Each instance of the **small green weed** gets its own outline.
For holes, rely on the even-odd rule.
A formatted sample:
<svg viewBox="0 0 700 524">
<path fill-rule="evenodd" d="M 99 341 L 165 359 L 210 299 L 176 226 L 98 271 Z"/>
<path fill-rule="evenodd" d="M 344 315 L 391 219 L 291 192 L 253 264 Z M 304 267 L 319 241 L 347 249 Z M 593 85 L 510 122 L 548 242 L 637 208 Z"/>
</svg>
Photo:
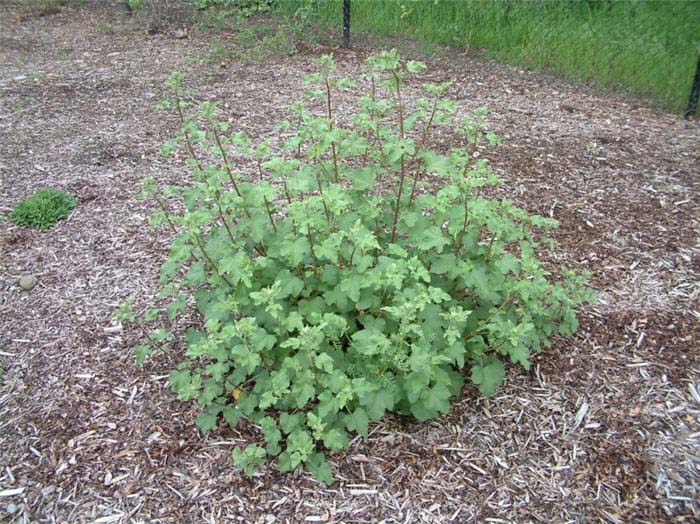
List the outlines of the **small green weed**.
<svg viewBox="0 0 700 524">
<path fill-rule="evenodd" d="M 283 27 L 276 27 L 265 24 L 249 24 L 244 21 L 240 21 L 235 36 L 227 41 L 220 39 L 214 41 L 209 47 L 205 59 L 211 62 L 224 62 L 239 59 L 246 63 L 258 62 L 267 58 L 283 55 L 291 55 L 297 52 L 296 48 Z"/>
<path fill-rule="evenodd" d="M 104 20 L 98 20 L 97 25 L 98 28 L 100 32 L 110 35 L 115 33 L 115 30 L 112 24 Z"/>
<path fill-rule="evenodd" d="M 266 13 L 271 11 L 277 2 L 274 0 L 194 0 L 194 7 L 199 10 L 214 10 L 225 11 L 235 16 L 248 17 L 258 13 Z"/>
<path fill-rule="evenodd" d="M 198 15 L 196 26 L 199 31 L 204 32 L 208 30 L 218 32 L 232 27 L 231 16 L 226 10 L 218 9 L 209 9 Z"/>
<path fill-rule="evenodd" d="M 15 207 L 10 216 L 10 219 L 17 224 L 42 229 L 50 228 L 58 221 L 67 217 L 76 204 L 76 200 L 65 192 L 51 188 L 47 188 L 39 191 L 33 195 L 22 201 Z"/>
<path fill-rule="evenodd" d="M 209 45 L 208 50 L 205 56 L 208 61 L 215 62 L 226 62 L 239 57 L 239 54 L 233 45 L 227 43 L 221 40 L 216 40 Z"/>
<path fill-rule="evenodd" d="M 220 61 L 235 57 L 247 62 L 256 62 L 270 57 L 295 54 L 301 49 L 317 43 L 319 39 L 318 31 L 310 31 L 310 23 L 316 19 L 312 1 L 303 0 L 291 16 L 269 18 L 263 21 L 252 21 L 252 15 L 271 12 L 277 3 L 272 0 L 200 0 L 195 3 L 195 7 L 200 10 L 198 28 L 203 31 L 208 30 L 218 31 L 231 30 L 235 32 L 234 41 L 237 49 L 233 50 L 225 48 L 219 43 L 214 44 L 210 49 L 212 61 Z"/>
</svg>

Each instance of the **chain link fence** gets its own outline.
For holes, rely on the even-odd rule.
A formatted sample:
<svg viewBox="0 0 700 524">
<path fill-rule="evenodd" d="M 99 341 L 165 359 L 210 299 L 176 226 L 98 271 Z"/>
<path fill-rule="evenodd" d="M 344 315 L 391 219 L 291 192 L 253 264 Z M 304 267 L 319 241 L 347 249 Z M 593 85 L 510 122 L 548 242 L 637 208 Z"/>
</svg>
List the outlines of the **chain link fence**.
<svg viewBox="0 0 700 524">
<path fill-rule="evenodd" d="M 660 106 L 688 117 L 697 112 L 697 100 L 700 89 L 700 0 L 363 0 L 306 0 L 314 6 L 317 21 L 326 23 L 344 46 L 365 47 L 373 35 L 415 39 L 427 50 L 435 43 L 483 50 L 486 56 L 518 65 L 548 70 L 569 78 L 651 99 Z M 305 0 L 278 0 L 281 11 L 290 13 Z"/>
<path fill-rule="evenodd" d="M 190 21 L 205 13 L 202 8 L 220 7 L 235 15 L 258 12 L 271 12 L 290 18 L 304 16 L 310 21 L 309 28 L 315 28 L 343 47 L 373 47 L 379 37 L 411 38 L 428 55 L 436 44 L 482 50 L 487 57 L 522 66 L 547 70 L 571 79 L 649 99 L 665 109 L 690 117 L 696 114 L 700 92 L 700 0 L 123 0 L 121 5 L 130 5 L 145 19 L 162 23 Z"/>
</svg>

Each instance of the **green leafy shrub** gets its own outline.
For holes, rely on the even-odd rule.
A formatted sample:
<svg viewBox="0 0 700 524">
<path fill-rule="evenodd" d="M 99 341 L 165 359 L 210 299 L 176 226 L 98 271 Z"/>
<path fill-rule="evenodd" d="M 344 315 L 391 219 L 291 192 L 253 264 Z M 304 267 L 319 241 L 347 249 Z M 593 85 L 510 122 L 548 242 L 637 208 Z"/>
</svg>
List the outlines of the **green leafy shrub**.
<svg viewBox="0 0 700 524">
<path fill-rule="evenodd" d="M 320 72 L 307 78 L 308 101 L 293 104 L 293 120 L 279 122 L 280 143 L 254 143 L 218 119 L 216 104 L 202 103 L 196 112 L 183 94 L 181 74 L 174 74 L 169 84 L 174 97 L 161 105 L 177 110 L 182 124 L 176 138 L 163 146 L 163 155 L 184 146 L 194 179 L 189 187 L 159 187 L 153 177 L 143 180 L 143 193 L 158 205 L 151 224 L 165 226 L 176 236 L 160 274 L 168 307 L 149 309 L 137 319 L 130 302 L 122 303 L 116 316 L 143 328 L 164 317 L 170 328 L 188 307 L 195 309 L 202 324 L 187 330 L 185 357 L 169 377 L 180 400 L 196 400 L 202 409 L 196 421 L 203 432 L 215 427 L 220 416 L 233 427 L 243 418 L 258 426 L 263 442 L 233 451 L 234 464 L 250 473 L 272 455 L 281 471 L 293 470 L 303 463 L 321 482 L 333 480 L 323 449 L 337 451 L 348 447 L 351 432 L 366 436 L 369 424 L 390 411 L 410 414 L 422 421 L 447 412 L 463 386 L 464 372 L 484 396 L 492 394 L 504 378 L 506 360 L 529 369 L 531 354 L 549 346 L 551 335 L 572 333 L 578 327 L 573 307 L 590 297 L 583 278 L 567 270 L 545 271 L 536 254 L 551 242 L 542 234 L 557 221 L 525 212 L 508 200 L 492 201 L 481 195 L 485 187 L 499 183 L 486 162 L 473 153 L 482 140 L 496 145 L 498 138 L 486 128 L 483 109 L 473 118 L 457 118 L 455 104 L 444 96 L 450 84 L 423 84 L 426 96 L 409 105 L 404 94 L 404 84 L 426 68 L 421 62 L 401 62 L 395 50 L 367 59 L 366 94 L 359 99 L 357 112 L 336 117 L 333 96 L 339 90 L 354 89 L 351 80 L 336 77 L 332 56 L 319 59 Z M 174 337 L 172 329 L 162 327 L 148 334 L 136 350 L 138 361 Z M 431 138 L 437 126 L 460 141 L 449 151 L 438 150 Z M 245 174 L 237 166 L 251 166 Z"/>
<path fill-rule="evenodd" d="M 41 229 L 51 228 L 56 222 L 67 217 L 72 209 L 76 204 L 76 200 L 65 192 L 51 188 L 47 188 L 38 191 L 33 195 L 17 204 L 10 216 L 10 219 L 17 224 L 29 226 Z"/>
</svg>

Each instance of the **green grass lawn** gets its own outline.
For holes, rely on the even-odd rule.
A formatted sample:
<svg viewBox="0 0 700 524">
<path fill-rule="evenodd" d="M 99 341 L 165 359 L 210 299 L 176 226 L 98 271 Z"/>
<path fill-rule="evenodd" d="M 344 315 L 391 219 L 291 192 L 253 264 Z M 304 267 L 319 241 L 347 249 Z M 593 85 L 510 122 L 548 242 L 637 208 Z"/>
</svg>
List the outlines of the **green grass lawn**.
<svg viewBox="0 0 700 524">
<path fill-rule="evenodd" d="M 700 46 L 700 0 L 352 0 L 352 30 L 390 36 L 400 35 L 442 44 L 483 48 L 487 56 L 511 63 L 554 71 L 567 77 L 649 98 L 665 109 L 681 113 L 687 104 Z M 322 0 L 313 3 L 318 20 L 340 28 L 342 24 L 342 0 Z M 280 10 L 290 15 L 301 5 L 301 0 L 280 0 Z"/>
</svg>

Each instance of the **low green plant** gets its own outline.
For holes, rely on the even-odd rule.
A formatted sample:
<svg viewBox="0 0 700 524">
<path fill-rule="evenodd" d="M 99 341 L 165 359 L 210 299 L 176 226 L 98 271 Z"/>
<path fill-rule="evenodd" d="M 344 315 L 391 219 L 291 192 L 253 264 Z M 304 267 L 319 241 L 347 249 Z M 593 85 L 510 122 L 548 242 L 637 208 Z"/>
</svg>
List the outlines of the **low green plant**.
<svg viewBox="0 0 700 524">
<path fill-rule="evenodd" d="M 104 20 L 98 20 L 97 25 L 98 28 L 102 33 L 110 35 L 115 33 L 115 31 L 114 26 L 110 23 Z"/>
<path fill-rule="evenodd" d="M 235 37 L 235 46 L 227 49 L 227 54 L 236 56 L 245 62 L 258 62 L 268 58 L 283 55 L 292 55 L 296 53 L 297 49 L 291 37 L 285 24 L 276 25 L 262 24 L 250 24 L 245 20 L 240 20 L 237 33 Z"/>
<path fill-rule="evenodd" d="M 197 19 L 196 26 L 198 30 L 202 32 L 209 31 L 219 32 L 225 29 L 231 28 L 235 19 L 235 15 L 231 11 L 224 9 L 219 8 L 215 9 L 207 9 L 203 10 L 197 14 Z"/>
<path fill-rule="evenodd" d="M 236 16 L 248 17 L 258 13 L 266 13 L 271 11 L 277 4 L 277 0 L 194 0 L 194 7 L 199 10 L 205 10 L 214 9 L 225 10 Z"/>
<path fill-rule="evenodd" d="M 239 54 L 234 47 L 221 40 L 214 40 L 209 46 L 207 52 L 203 57 L 205 59 L 210 62 L 216 62 L 218 63 L 228 61 L 239 57 Z"/>
<path fill-rule="evenodd" d="M 85 5 L 86 0 L 20 0 L 18 5 L 30 8 L 36 12 L 40 16 L 47 16 L 57 14 L 61 12 L 62 8 L 67 7 L 77 7 Z"/>
<path fill-rule="evenodd" d="M 316 6 L 314 0 L 302 0 L 298 5 L 295 11 L 289 16 L 284 16 L 284 24 L 290 37 L 297 47 L 304 47 L 310 44 L 312 45 L 318 42 L 322 33 L 321 29 L 318 25 L 319 21 Z"/>
<path fill-rule="evenodd" d="M 10 215 L 10 219 L 17 224 L 43 229 L 50 228 L 58 221 L 67 217 L 76 204 L 76 200 L 68 194 L 62 191 L 51 188 L 47 188 L 38 191 L 31 196 L 17 204 Z"/>
<path fill-rule="evenodd" d="M 356 113 L 337 115 L 334 97 L 338 91 L 356 89 L 352 80 L 337 77 L 331 55 L 318 59 L 320 71 L 306 78 L 307 100 L 292 105 L 292 119 L 278 123 L 280 141 L 253 144 L 248 136 L 219 119 L 217 105 L 206 101 L 196 108 L 182 88 L 183 76 L 175 72 L 168 83 L 173 96 L 160 106 L 176 110 L 182 124 L 175 138 L 163 145 L 162 155 L 184 147 L 193 176 L 192 185 L 160 187 L 154 177 L 143 180 L 143 196 L 156 202 L 151 225 L 166 227 L 175 237 L 160 274 L 166 305 L 135 314 L 132 300 L 120 304 L 115 318 L 144 329 L 144 341 L 134 348 L 139 362 L 176 337 L 178 318 L 191 307 L 200 323 L 186 330 L 184 359 L 170 375 L 171 386 L 182 401 L 196 400 L 201 409 L 196 422 L 203 433 L 213 429 L 221 417 L 233 427 L 243 418 L 258 427 L 261 441 L 233 451 L 233 462 L 250 474 L 271 455 L 280 471 L 292 471 L 302 464 L 322 483 L 333 481 L 324 450 L 346 449 L 353 433 L 367 435 L 369 424 L 394 411 L 426 420 L 448 412 L 452 400 L 460 394 L 465 374 L 484 396 L 492 394 L 505 378 L 507 361 L 529 369 L 531 354 L 549 346 L 553 334 L 570 334 L 578 327 L 574 307 L 591 296 L 583 277 L 565 269 L 546 270 L 536 255 L 552 244 L 544 233 L 558 224 L 553 219 L 529 214 L 508 200 L 490 200 L 484 195 L 486 188 L 499 182 L 486 161 L 474 154 L 480 143 L 498 144 L 498 137 L 487 128 L 483 108 L 472 118 L 457 117 L 456 104 L 445 96 L 450 83 L 423 83 L 424 96 L 409 104 L 404 88 L 426 69 L 422 62 L 402 62 L 394 50 L 368 59 L 364 84 L 369 92 L 358 99 Z M 435 129 L 458 140 L 451 150 L 433 143 Z M 237 166 L 251 166 L 244 174 Z"/>
</svg>

